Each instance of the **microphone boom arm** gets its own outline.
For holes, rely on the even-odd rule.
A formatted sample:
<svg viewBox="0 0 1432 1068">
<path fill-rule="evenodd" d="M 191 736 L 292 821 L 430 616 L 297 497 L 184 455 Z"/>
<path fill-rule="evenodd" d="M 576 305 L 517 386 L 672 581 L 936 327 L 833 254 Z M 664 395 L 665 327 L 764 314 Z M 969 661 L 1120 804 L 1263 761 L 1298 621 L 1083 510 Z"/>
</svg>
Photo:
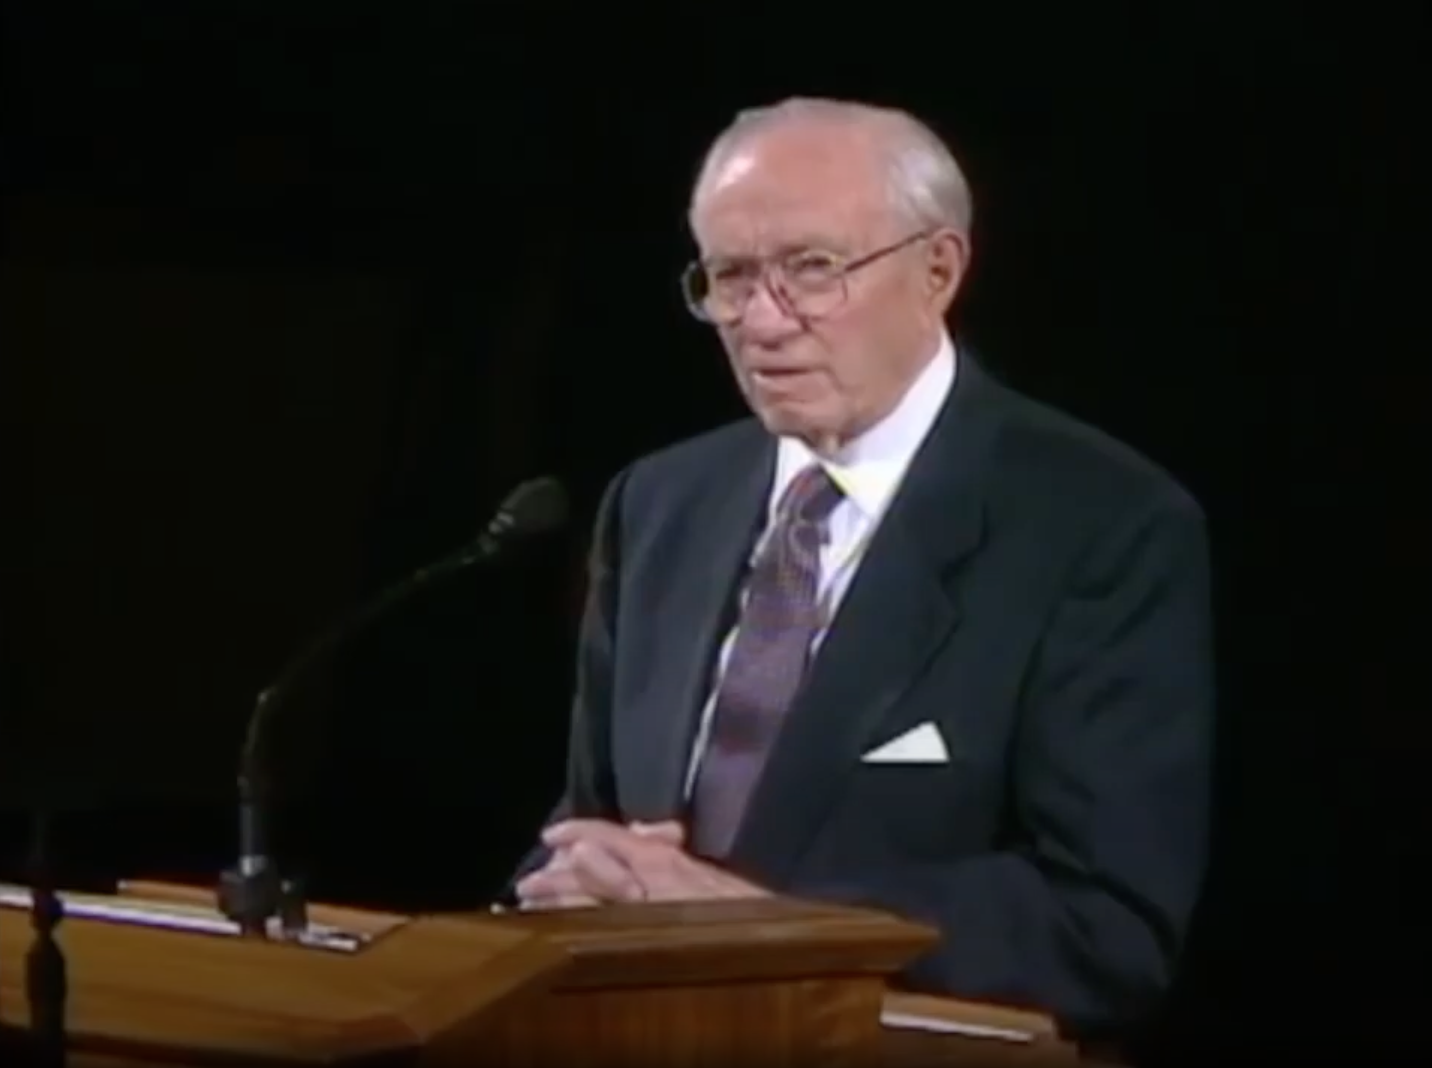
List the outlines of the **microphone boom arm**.
<svg viewBox="0 0 1432 1068">
<path fill-rule="evenodd" d="M 401 581 L 392 584 L 353 615 L 342 617 L 313 639 L 287 666 L 277 680 L 260 693 L 246 731 L 240 761 L 240 795 L 266 791 L 268 784 L 263 781 L 263 746 L 281 701 L 296 680 L 315 662 L 322 658 L 345 639 L 363 630 L 395 604 L 420 592 L 435 579 L 445 577 L 493 555 L 497 548 L 497 538 L 485 531 L 475 542 L 449 558 L 428 566 Z"/>
<path fill-rule="evenodd" d="M 560 525 L 566 514 L 565 496 L 554 479 L 537 479 L 518 487 L 478 537 L 449 557 L 425 567 L 389 587 L 352 613 L 339 618 L 291 659 L 276 681 L 260 693 L 245 732 L 237 781 L 239 805 L 239 865 L 223 872 L 218 892 L 218 907 L 247 937 L 267 937 L 269 921 L 277 915 L 283 936 L 300 934 L 307 925 L 306 909 L 298 882 L 281 877 L 270 848 L 268 821 L 273 792 L 267 757 L 272 727 L 294 682 L 313 664 L 344 640 L 367 626 L 395 605 L 445 577 L 498 555 L 508 534 L 530 533 Z"/>
</svg>

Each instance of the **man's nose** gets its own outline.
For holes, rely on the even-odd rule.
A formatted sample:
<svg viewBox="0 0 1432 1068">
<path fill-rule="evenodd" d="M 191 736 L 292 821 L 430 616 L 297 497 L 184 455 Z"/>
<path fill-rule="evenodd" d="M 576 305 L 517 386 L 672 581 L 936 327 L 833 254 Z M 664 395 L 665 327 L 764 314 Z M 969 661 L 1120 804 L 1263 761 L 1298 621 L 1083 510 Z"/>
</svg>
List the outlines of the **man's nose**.
<svg viewBox="0 0 1432 1068">
<path fill-rule="evenodd" d="M 764 281 L 755 288 L 748 300 L 742 318 L 742 324 L 746 329 L 763 337 L 788 333 L 799 328 L 799 322 L 792 313 L 786 301 L 769 281 Z"/>
</svg>

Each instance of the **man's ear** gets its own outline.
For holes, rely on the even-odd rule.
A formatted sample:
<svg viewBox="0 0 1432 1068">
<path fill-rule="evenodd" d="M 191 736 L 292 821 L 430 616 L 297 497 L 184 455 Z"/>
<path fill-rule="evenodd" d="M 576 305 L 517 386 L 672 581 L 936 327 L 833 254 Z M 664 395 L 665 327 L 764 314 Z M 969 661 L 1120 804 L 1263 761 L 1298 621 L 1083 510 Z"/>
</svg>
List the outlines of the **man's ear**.
<svg viewBox="0 0 1432 1068">
<path fill-rule="evenodd" d="M 967 237 L 954 230 L 945 229 L 937 232 L 929 238 L 928 268 L 925 275 L 928 298 L 939 310 L 942 315 L 950 308 L 967 274 L 970 257 L 970 243 Z"/>
</svg>

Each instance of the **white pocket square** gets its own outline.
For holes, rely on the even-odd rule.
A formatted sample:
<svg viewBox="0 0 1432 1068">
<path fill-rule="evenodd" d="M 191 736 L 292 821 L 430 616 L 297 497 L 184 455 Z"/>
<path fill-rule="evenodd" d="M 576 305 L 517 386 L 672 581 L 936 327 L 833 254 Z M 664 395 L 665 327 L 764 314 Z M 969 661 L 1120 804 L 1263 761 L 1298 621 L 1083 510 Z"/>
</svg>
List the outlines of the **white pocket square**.
<svg viewBox="0 0 1432 1068">
<path fill-rule="evenodd" d="M 944 764 L 949 762 L 949 753 L 941 733 L 934 723 L 926 722 L 864 754 L 860 760 L 865 763 Z"/>
</svg>

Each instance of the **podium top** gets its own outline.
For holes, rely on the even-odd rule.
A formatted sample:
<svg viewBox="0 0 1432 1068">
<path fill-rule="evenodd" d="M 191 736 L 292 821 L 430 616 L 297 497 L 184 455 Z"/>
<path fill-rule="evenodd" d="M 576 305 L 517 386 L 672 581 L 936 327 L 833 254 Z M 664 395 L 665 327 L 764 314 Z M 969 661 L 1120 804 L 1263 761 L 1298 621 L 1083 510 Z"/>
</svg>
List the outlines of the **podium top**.
<svg viewBox="0 0 1432 1068">
<path fill-rule="evenodd" d="M 58 929 L 69 973 L 68 1030 L 73 1050 L 148 1063 L 148 1059 L 198 1065 L 241 1062 L 280 1065 L 333 1064 L 408 1053 L 440 1043 L 528 995 L 539 995 L 567 965 L 565 954 L 533 934 L 493 925 L 479 925 L 458 918 L 366 916 L 369 939 L 356 951 L 347 952 L 106 918 L 105 906 L 138 905 L 138 896 L 63 895 L 75 914 Z M 29 917 L 22 908 L 0 906 L 0 1017 L 7 1026 L 28 1027 L 23 961 L 30 942 Z M 333 926 L 349 928 L 352 914 L 340 909 Z M 171 896 L 169 901 L 196 900 L 193 893 Z"/>
<path fill-rule="evenodd" d="M 70 967 L 70 1042 L 74 1050 L 146 1063 L 293 1065 L 367 1063 L 371 1057 L 423 1055 L 441 1061 L 544 1003 L 544 994 L 623 989 L 641 998 L 640 988 L 714 988 L 815 979 L 882 979 L 935 942 L 935 931 L 881 913 L 783 898 L 520 913 L 406 917 L 315 904 L 309 918 L 320 928 L 354 936 L 353 946 L 341 947 L 249 939 L 219 932 L 212 891 L 158 884 L 129 884 L 118 896 L 65 894 L 71 913 L 59 932 Z M 26 1025 L 23 957 L 29 942 L 28 915 L 12 901 L 0 901 L 0 1014 L 8 1025 Z"/>
<path fill-rule="evenodd" d="M 505 912 L 488 918 L 507 930 L 538 935 L 570 956 L 572 965 L 554 980 L 557 989 L 607 988 L 762 979 L 791 979 L 814 975 L 890 975 L 937 942 L 937 931 L 874 911 L 780 897 L 755 899 L 623 906 L 543 912 Z"/>
</svg>

